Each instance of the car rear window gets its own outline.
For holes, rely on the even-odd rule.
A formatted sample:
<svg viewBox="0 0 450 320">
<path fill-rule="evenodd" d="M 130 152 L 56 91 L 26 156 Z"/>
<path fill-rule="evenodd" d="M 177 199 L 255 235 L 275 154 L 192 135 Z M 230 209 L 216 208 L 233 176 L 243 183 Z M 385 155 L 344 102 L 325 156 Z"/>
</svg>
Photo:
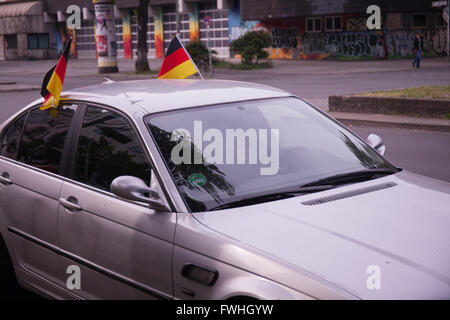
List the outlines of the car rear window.
<svg viewBox="0 0 450 320">
<path fill-rule="evenodd" d="M 25 114 L 8 126 L 5 131 L 1 139 L 0 155 L 13 159 L 16 159 L 20 140 L 20 138 L 27 114 Z"/>
<path fill-rule="evenodd" d="M 69 105 L 56 108 L 51 108 L 43 112 L 39 108 L 32 110 L 25 126 L 19 151 L 18 160 L 22 162 L 33 166 L 56 174 L 60 174 L 61 168 L 61 159 L 69 128 L 77 106 L 75 105 Z"/>
</svg>

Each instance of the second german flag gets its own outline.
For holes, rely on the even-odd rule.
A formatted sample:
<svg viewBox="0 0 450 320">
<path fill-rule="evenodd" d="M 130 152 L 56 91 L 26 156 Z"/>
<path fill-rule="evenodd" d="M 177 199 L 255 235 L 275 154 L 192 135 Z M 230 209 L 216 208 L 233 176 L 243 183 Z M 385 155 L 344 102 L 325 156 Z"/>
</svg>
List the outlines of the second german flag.
<svg viewBox="0 0 450 320">
<path fill-rule="evenodd" d="M 173 40 L 172 40 L 166 53 L 165 59 L 163 61 L 158 77 L 158 79 L 184 79 L 198 72 L 196 67 L 190 57 L 188 53 L 177 36 L 175 36 Z"/>
</svg>

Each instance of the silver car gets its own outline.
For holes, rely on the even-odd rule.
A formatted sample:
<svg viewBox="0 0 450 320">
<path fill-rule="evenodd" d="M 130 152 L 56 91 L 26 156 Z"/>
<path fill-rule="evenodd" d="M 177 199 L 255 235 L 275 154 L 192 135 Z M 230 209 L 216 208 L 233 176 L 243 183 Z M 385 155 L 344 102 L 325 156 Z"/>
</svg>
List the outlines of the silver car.
<svg viewBox="0 0 450 320">
<path fill-rule="evenodd" d="M 365 142 L 329 116 L 289 93 L 270 87 L 242 82 L 203 80 L 146 80 L 142 81 L 110 82 L 63 93 L 60 107 L 41 111 L 42 99 L 31 103 L 0 126 L 0 224 L 2 261 L 9 261 L 19 284 L 43 296 L 58 299 L 428 299 L 450 299 L 450 184 L 401 170 L 382 157 L 385 144 L 374 134 Z"/>
</svg>

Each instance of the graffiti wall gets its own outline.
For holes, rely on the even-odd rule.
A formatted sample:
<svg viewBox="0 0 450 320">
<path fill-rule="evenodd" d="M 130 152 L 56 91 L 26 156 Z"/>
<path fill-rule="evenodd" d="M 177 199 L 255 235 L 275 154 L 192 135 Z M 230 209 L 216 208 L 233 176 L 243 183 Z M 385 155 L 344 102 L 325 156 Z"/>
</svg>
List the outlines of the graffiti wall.
<svg viewBox="0 0 450 320">
<path fill-rule="evenodd" d="M 416 30 L 397 30 L 393 31 L 387 32 L 386 40 L 388 51 L 388 58 L 405 57 L 411 57 L 413 54 L 413 48 L 414 40 L 418 31 Z M 424 39 L 424 54 L 430 56 L 442 54 L 446 54 L 447 43 L 446 28 L 436 28 L 421 31 Z"/>
<path fill-rule="evenodd" d="M 257 30 L 261 30 L 261 26 L 259 21 L 242 21 L 240 17 L 239 1 L 237 1 L 234 8 L 229 10 L 228 15 L 228 24 L 229 42 L 230 42 L 240 37 L 246 33 L 250 31 Z"/>
<path fill-rule="evenodd" d="M 155 15 L 154 16 L 154 26 L 155 48 L 155 57 L 158 58 L 164 58 L 164 35 L 163 24 L 164 26 L 163 17 L 163 12 L 162 7 L 159 7 L 156 11 Z"/>
<path fill-rule="evenodd" d="M 190 12 L 189 13 L 189 27 L 190 41 L 193 42 L 198 42 L 199 40 L 199 27 L 198 8 L 198 3 L 194 3 L 194 7 L 192 11 Z"/>
<path fill-rule="evenodd" d="M 131 59 L 132 59 L 132 46 L 131 25 L 131 21 L 130 16 L 128 11 L 127 14 L 122 17 L 122 22 L 123 42 L 124 58 Z"/>
<path fill-rule="evenodd" d="M 386 59 L 412 57 L 414 40 L 417 33 L 421 32 L 424 38 L 424 51 L 426 57 L 445 53 L 446 47 L 446 31 L 445 27 L 435 28 L 431 26 L 425 30 L 411 28 L 412 20 L 411 15 L 396 14 L 391 16 L 389 23 L 386 23 L 386 17 L 382 18 L 384 23 L 381 30 L 368 30 L 366 26 L 366 19 L 364 15 L 341 15 L 341 28 L 334 31 L 324 31 L 325 25 L 325 18 L 321 17 L 321 29 L 310 32 L 306 31 L 306 19 L 273 19 L 261 21 L 258 25 L 269 32 L 272 37 L 272 46 L 269 50 L 270 59 L 322 59 L 326 58 L 349 59 Z M 233 31 L 230 26 L 230 39 L 234 39 L 239 36 L 241 31 Z"/>
<path fill-rule="evenodd" d="M 352 31 L 328 33 L 304 33 L 301 37 L 301 52 L 306 55 L 323 54 L 335 57 L 339 56 L 350 57 L 364 57 L 385 58 L 386 54 L 386 50 L 383 31 Z"/>
<path fill-rule="evenodd" d="M 433 50 L 436 54 L 446 54 L 448 46 L 447 45 L 447 30 L 444 28 L 438 28 L 431 30 L 427 30 L 423 33 L 425 38 L 426 43 L 427 43 L 429 48 Z"/>
<path fill-rule="evenodd" d="M 284 20 L 273 20 L 261 22 L 261 26 L 271 34 L 272 38 L 272 46 L 269 50 L 269 58 L 274 59 L 299 59 L 301 54 L 301 48 L 300 35 L 304 32 L 305 26 L 304 19 L 286 19 Z"/>
<path fill-rule="evenodd" d="M 343 17 L 343 27 L 342 31 L 328 32 L 306 32 L 305 19 L 291 19 L 262 21 L 262 25 L 272 34 L 272 46 L 269 50 L 270 58 L 275 59 L 323 59 L 329 57 L 340 57 L 357 58 L 361 57 L 376 58 L 385 58 L 387 54 L 387 49 L 383 31 L 375 31 L 367 30 L 364 18 L 357 16 Z"/>
<path fill-rule="evenodd" d="M 413 48 L 414 40 L 416 36 L 416 32 L 408 30 L 394 30 L 389 32 L 386 36 L 386 40 L 388 49 L 388 58 L 401 57 L 405 57 L 409 56 L 413 54 Z"/>
</svg>

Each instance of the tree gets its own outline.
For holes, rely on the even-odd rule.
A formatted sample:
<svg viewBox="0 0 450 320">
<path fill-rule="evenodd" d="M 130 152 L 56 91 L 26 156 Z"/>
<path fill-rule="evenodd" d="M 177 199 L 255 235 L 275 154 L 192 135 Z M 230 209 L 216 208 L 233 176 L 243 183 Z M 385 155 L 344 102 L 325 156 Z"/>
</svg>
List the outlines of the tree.
<svg viewBox="0 0 450 320">
<path fill-rule="evenodd" d="M 242 57 L 243 63 L 247 64 L 258 63 L 260 59 L 265 59 L 268 57 L 268 53 L 263 49 L 270 47 L 272 42 L 270 34 L 264 31 L 251 31 L 237 39 L 232 41 L 230 45 L 232 52 L 238 52 Z"/>
<path fill-rule="evenodd" d="M 202 42 L 198 41 L 190 41 L 185 47 L 189 54 L 192 59 L 197 66 L 204 64 L 208 64 L 209 62 L 209 51 L 208 49 Z M 210 50 L 212 55 L 213 55 L 218 53 L 214 50 Z M 214 56 L 213 58 L 213 63 L 214 61 Z"/>
<path fill-rule="evenodd" d="M 139 0 L 138 19 L 138 44 L 137 59 L 135 64 L 135 68 L 136 72 L 150 71 L 147 55 L 148 50 L 147 43 L 148 18 L 148 10 L 149 0 Z"/>
</svg>

